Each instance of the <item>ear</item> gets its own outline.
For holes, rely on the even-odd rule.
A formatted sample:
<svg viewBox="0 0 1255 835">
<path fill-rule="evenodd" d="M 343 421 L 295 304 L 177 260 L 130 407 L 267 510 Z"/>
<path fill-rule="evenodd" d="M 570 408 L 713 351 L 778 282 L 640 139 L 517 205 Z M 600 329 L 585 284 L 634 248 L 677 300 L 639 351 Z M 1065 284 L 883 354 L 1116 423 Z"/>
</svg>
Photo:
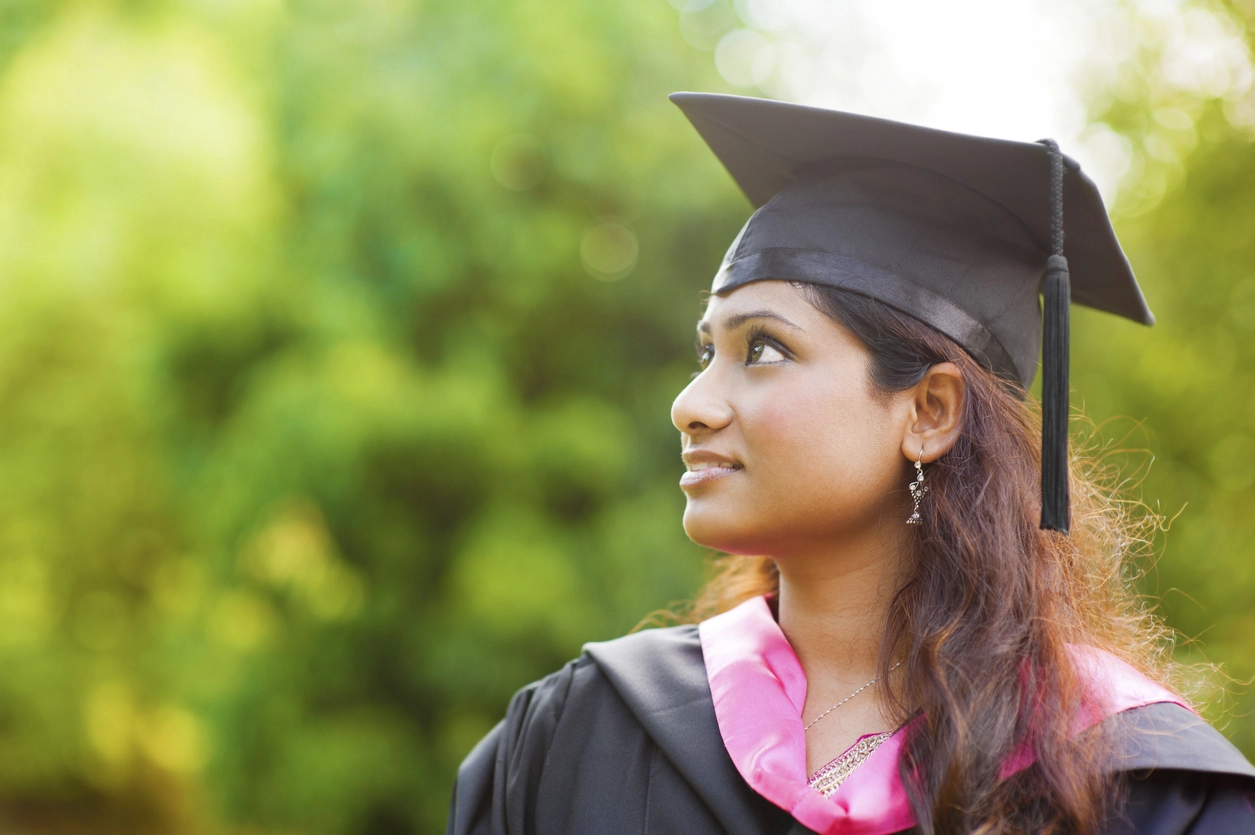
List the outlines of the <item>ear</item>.
<svg viewBox="0 0 1255 835">
<path fill-rule="evenodd" d="M 913 463 L 923 449 L 923 462 L 934 461 L 949 451 L 958 438 L 962 428 L 962 421 L 966 392 L 965 382 L 958 366 L 951 362 L 942 362 L 931 367 L 922 379 L 910 392 L 907 426 L 903 437 L 902 452 Z"/>
</svg>

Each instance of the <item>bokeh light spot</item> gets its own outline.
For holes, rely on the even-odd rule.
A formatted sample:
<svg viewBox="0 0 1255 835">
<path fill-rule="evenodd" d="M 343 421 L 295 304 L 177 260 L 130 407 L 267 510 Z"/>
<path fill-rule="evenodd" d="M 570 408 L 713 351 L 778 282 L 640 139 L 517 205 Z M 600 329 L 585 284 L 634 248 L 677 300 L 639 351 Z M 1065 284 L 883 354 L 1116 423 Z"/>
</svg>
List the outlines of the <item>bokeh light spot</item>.
<svg viewBox="0 0 1255 835">
<path fill-rule="evenodd" d="M 715 50 L 721 38 L 737 25 L 737 16 L 731 5 L 724 0 L 714 1 L 683 12 L 680 16 L 680 28 L 682 36 L 689 45 L 697 49 L 708 52 Z"/>
<path fill-rule="evenodd" d="M 715 62 L 720 75 L 730 84 L 741 87 L 751 87 L 763 85 L 770 77 L 775 65 L 775 56 L 773 46 L 765 36 L 753 30 L 741 28 L 727 33 L 720 40 L 715 51 Z"/>
<path fill-rule="evenodd" d="M 692 13 L 697 12 L 711 5 L 714 0 L 667 0 L 670 4 L 679 11 Z"/>
<path fill-rule="evenodd" d="M 198 770 L 203 764 L 207 756 L 208 740 L 200 721 L 189 711 L 177 705 L 164 705 L 146 717 L 140 727 L 140 742 L 149 759 L 157 765 L 173 772 L 190 772 Z"/>
<path fill-rule="evenodd" d="M 600 280 L 613 281 L 623 278 L 630 273 L 636 264 L 639 248 L 635 233 L 622 222 L 614 220 L 600 222 L 586 232 L 581 242 L 580 251 L 582 260 L 589 273 Z"/>
</svg>

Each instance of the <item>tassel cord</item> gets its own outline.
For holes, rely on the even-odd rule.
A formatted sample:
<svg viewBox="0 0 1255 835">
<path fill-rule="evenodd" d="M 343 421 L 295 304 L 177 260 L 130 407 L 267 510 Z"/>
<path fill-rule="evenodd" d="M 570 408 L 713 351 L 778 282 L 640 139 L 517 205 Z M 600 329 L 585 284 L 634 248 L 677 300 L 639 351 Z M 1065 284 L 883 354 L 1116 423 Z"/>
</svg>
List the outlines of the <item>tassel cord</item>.
<svg viewBox="0 0 1255 835">
<path fill-rule="evenodd" d="M 1048 257 L 1043 292 L 1042 401 L 1042 493 L 1041 528 L 1067 534 L 1069 529 L 1068 454 L 1070 311 L 1070 280 L 1067 262 L 1063 254 L 1064 238 L 1063 215 L 1063 159 L 1057 143 L 1052 140 L 1042 140 L 1050 155 L 1052 179 L 1052 254 Z"/>
</svg>

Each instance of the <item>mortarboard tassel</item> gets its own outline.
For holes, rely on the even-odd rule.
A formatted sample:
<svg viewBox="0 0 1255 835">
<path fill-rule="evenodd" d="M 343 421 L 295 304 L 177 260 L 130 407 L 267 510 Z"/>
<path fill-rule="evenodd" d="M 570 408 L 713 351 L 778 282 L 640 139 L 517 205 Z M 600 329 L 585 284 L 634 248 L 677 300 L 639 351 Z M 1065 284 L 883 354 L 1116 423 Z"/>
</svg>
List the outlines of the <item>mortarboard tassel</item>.
<svg viewBox="0 0 1255 835">
<path fill-rule="evenodd" d="M 1070 282 L 1067 262 L 1063 254 L 1063 158 L 1056 141 L 1040 140 L 1050 153 L 1052 169 L 1052 252 L 1048 259 L 1043 289 L 1042 401 L 1043 414 L 1042 433 L 1042 504 L 1040 528 L 1068 534 L 1069 528 L 1068 453 L 1070 308 Z"/>
</svg>

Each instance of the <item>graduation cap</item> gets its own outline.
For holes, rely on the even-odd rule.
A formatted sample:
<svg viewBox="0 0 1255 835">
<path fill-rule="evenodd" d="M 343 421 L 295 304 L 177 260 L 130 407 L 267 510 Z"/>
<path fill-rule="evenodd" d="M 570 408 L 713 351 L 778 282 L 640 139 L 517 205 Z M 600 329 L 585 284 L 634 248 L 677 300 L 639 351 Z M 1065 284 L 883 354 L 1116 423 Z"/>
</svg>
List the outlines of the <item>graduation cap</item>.
<svg viewBox="0 0 1255 835">
<path fill-rule="evenodd" d="M 1154 320 L 1115 235 L 1096 185 L 1050 140 L 1028 143 L 961 134 L 851 113 L 745 96 L 679 92 L 668 97 L 683 111 L 756 208 L 733 242 L 715 277 L 711 293 L 725 293 L 754 280 L 779 279 L 829 285 L 873 297 L 942 331 L 998 375 L 1030 388 L 1041 343 L 1043 371 L 1042 528 L 1068 532 L 1067 460 L 1069 309 L 1070 300 L 1148 325 Z"/>
</svg>

